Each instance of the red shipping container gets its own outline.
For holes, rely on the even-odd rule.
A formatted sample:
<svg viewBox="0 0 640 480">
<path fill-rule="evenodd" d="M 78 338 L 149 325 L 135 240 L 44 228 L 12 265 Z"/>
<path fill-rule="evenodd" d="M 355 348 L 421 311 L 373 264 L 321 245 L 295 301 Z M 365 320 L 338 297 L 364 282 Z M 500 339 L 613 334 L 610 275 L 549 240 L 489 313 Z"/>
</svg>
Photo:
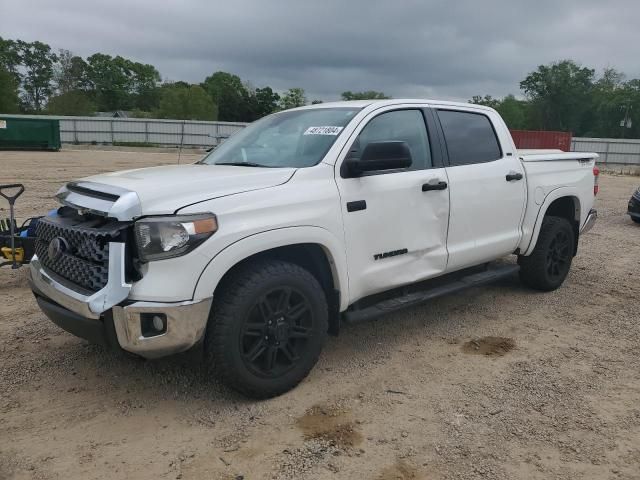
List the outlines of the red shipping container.
<svg viewBox="0 0 640 480">
<path fill-rule="evenodd" d="M 548 131 L 510 130 L 512 136 L 517 149 L 559 149 L 567 152 L 571 150 L 572 132 Z"/>
</svg>

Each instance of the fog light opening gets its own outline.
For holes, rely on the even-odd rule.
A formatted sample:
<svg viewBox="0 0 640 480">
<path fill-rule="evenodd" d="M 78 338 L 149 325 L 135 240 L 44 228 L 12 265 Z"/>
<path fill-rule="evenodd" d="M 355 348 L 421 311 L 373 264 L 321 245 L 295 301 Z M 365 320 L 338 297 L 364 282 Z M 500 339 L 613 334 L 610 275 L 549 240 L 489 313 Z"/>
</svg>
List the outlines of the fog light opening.
<svg viewBox="0 0 640 480">
<path fill-rule="evenodd" d="M 164 334 L 167 330 L 167 319 L 166 314 L 160 313 L 140 313 L 141 332 L 143 337 L 148 338 Z"/>
<path fill-rule="evenodd" d="M 156 315 L 156 316 L 153 317 L 153 326 L 157 331 L 161 331 L 166 327 L 162 318 Z"/>
</svg>

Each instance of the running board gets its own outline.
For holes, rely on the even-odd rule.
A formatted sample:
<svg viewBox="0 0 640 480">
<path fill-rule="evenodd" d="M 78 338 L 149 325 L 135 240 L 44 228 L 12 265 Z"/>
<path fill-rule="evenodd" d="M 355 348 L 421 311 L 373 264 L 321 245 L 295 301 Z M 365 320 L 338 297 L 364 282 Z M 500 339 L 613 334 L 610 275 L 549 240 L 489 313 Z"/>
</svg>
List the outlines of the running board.
<svg viewBox="0 0 640 480">
<path fill-rule="evenodd" d="M 512 275 L 519 271 L 520 266 L 512 264 L 490 264 L 486 270 L 468 275 L 424 290 L 385 300 L 370 306 L 361 309 L 349 310 L 343 313 L 343 320 L 348 323 L 354 323 L 374 318 L 409 307 L 419 305 L 435 298 L 454 293 L 470 288 L 487 284 Z"/>
</svg>

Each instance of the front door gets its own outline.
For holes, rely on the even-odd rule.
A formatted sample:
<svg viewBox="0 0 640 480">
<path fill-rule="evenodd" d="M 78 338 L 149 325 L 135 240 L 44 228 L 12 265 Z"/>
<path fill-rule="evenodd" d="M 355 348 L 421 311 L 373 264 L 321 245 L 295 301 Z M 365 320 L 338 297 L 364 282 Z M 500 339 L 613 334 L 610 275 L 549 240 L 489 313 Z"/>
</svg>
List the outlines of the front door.
<svg viewBox="0 0 640 480">
<path fill-rule="evenodd" d="M 446 269 L 447 261 L 446 241 L 449 211 L 449 198 L 447 174 L 441 163 L 440 149 L 432 149 L 422 110 L 418 108 L 394 109 L 387 108 L 371 114 L 354 134 L 348 156 L 355 157 L 371 142 L 402 141 L 408 144 L 412 157 L 412 167 L 400 170 L 371 172 L 355 178 L 344 178 L 338 161 L 336 179 L 341 198 L 349 274 L 350 302 L 378 292 L 438 275 Z"/>
</svg>

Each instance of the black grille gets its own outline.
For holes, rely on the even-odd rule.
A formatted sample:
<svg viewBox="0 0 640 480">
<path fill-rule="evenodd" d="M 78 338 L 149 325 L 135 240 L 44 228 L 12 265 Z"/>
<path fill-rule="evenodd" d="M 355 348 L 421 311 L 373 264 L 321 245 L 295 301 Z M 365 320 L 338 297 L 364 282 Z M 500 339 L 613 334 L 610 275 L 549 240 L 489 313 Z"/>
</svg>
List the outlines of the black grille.
<svg viewBox="0 0 640 480">
<path fill-rule="evenodd" d="M 108 280 L 109 242 L 116 242 L 123 241 L 122 229 L 127 226 L 117 222 L 95 228 L 96 221 L 82 221 L 59 217 L 45 217 L 39 221 L 37 226 L 35 252 L 41 264 L 49 271 L 79 287 L 92 292 L 98 291 L 106 285 Z M 53 258 L 49 257 L 49 247 L 52 241 L 57 238 L 63 245 L 62 251 Z"/>
</svg>

